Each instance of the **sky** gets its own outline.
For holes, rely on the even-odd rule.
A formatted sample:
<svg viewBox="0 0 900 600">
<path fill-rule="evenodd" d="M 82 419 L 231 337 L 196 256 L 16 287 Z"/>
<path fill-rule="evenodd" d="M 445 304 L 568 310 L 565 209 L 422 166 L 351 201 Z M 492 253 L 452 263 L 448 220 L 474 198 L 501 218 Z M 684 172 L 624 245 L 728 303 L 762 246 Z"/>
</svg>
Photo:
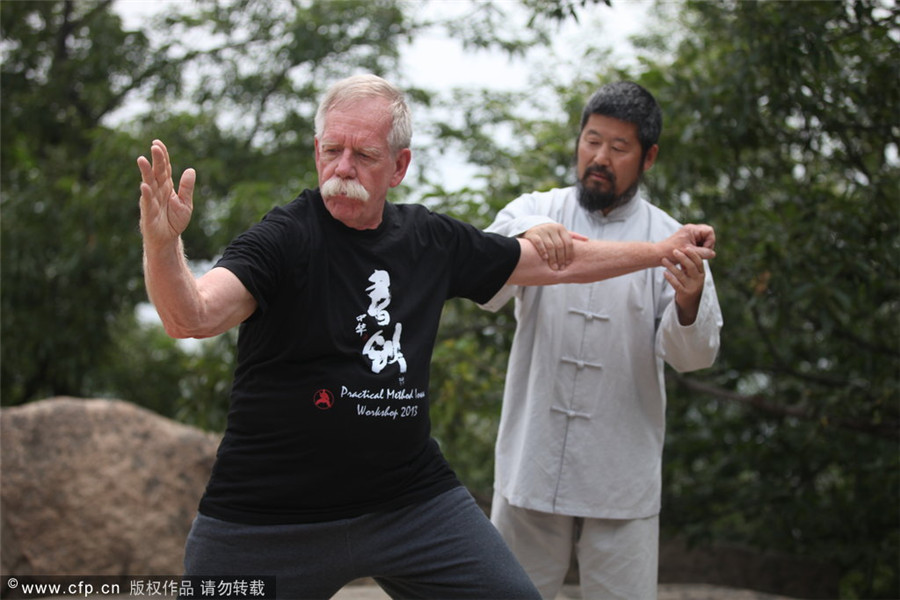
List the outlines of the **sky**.
<svg viewBox="0 0 900 600">
<path fill-rule="evenodd" d="M 590 3 L 579 10 L 579 23 L 569 18 L 558 26 L 553 45 L 533 49 L 523 57 L 511 59 L 501 51 L 465 50 L 461 43 L 438 31 L 419 35 L 401 51 L 401 76 L 405 83 L 440 93 L 458 88 L 481 89 L 527 93 L 532 79 L 543 73 L 559 74 L 562 81 L 571 81 L 575 74 L 570 72 L 584 64 L 579 59 L 589 47 L 597 46 L 599 42 L 612 51 L 612 59 L 622 66 L 635 58 L 628 39 L 646 24 L 653 0 L 613 0 L 611 7 L 602 2 Z M 126 27 L 137 28 L 143 25 L 148 17 L 186 0 L 116 0 L 115 7 L 122 16 Z M 435 173 L 447 189 L 478 185 L 477 172 L 459 156 L 442 154 L 440 173 Z M 463 18 L 472 8 L 472 0 L 406 0 L 411 5 L 421 4 L 423 14 L 418 16 Z M 420 113 L 413 116 L 417 124 L 413 141 L 414 155 L 412 169 L 417 168 L 421 155 L 434 145 L 422 124 L 435 116 Z M 122 108 L 110 118 L 112 123 L 125 119 L 141 108 L 135 104 Z M 477 2 L 489 1 L 506 8 L 516 9 L 519 0 L 473 0 Z M 521 10 L 521 18 L 512 18 L 509 27 L 524 27 L 528 16 Z"/>
<path fill-rule="evenodd" d="M 596 35 L 600 24 L 607 45 L 613 49 L 617 60 L 628 61 L 632 55 L 627 37 L 639 32 L 651 6 L 651 2 L 644 0 L 616 0 L 611 8 L 604 4 L 588 6 L 581 11 L 580 24 L 568 19 L 560 29 L 552 48 L 542 48 L 531 51 L 525 58 L 511 61 L 501 52 L 465 51 L 457 41 L 438 35 L 424 36 L 415 40 L 409 52 L 404 55 L 405 68 L 411 81 L 430 89 L 443 89 L 455 87 L 470 87 L 509 90 L 521 90 L 527 88 L 534 65 L 561 62 L 574 59 L 596 40 L 589 38 Z M 451 0 L 433 2 L 432 9 L 439 14 L 465 14 L 467 2 Z M 514 4 L 508 0 L 493 0 L 500 4 Z"/>
<path fill-rule="evenodd" d="M 457 88 L 486 89 L 527 93 L 533 80 L 542 73 L 558 73 L 562 81 L 571 81 L 574 75 L 571 71 L 588 48 L 597 45 L 598 31 L 603 37 L 603 46 L 612 49 L 614 60 L 621 65 L 633 59 L 634 55 L 628 37 L 639 32 L 653 3 L 646 0 L 613 0 L 612 8 L 603 3 L 590 5 L 579 11 L 579 23 L 569 18 L 558 27 L 552 46 L 532 49 L 523 57 L 512 59 L 501 51 L 467 50 L 458 41 L 437 33 L 417 37 L 406 51 L 401 53 L 403 62 L 402 73 L 412 83 L 426 89 L 442 92 Z M 480 186 L 478 170 L 452 151 L 441 155 L 439 170 L 429 172 L 430 176 L 437 177 L 447 190 Z M 437 0 L 427 5 L 437 15 L 461 16 L 471 9 L 468 2 L 461 0 Z M 417 128 L 413 142 L 420 147 L 431 145 L 426 133 Z M 523 13 L 520 23 L 511 23 L 512 27 L 524 27 L 527 18 Z M 493 0 L 497 4 L 516 5 L 510 0 Z M 417 166 L 415 152 L 412 168 Z"/>
<path fill-rule="evenodd" d="M 569 18 L 561 28 L 553 47 L 534 50 L 522 59 L 510 60 L 501 52 L 465 51 L 459 42 L 439 34 L 418 36 L 403 53 L 403 72 L 412 84 L 428 89 L 441 90 L 464 87 L 519 91 L 527 88 L 535 64 L 547 64 L 574 58 L 595 40 L 590 40 L 590 35 L 596 35 L 598 22 L 602 28 L 605 44 L 614 49 L 616 60 L 627 61 L 631 58 L 630 46 L 627 41 L 629 36 L 640 31 L 652 4 L 652 0 L 615 0 L 612 6 L 592 4 L 580 10 L 581 23 L 575 23 Z M 146 16 L 163 11 L 168 6 L 179 4 L 185 0 L 117 0 L 115 5 L 128 27 L 139 27 Z M 433 0 L 421 3 L 427 14 L 446 16 L 464 15 L 470 8 L 470 0 Z M 489 0 L 496 4 L 515 6 L 515 0 Z M 420 0 L 410 0 L 410 4 L 415 4 Z"/>
</svg>

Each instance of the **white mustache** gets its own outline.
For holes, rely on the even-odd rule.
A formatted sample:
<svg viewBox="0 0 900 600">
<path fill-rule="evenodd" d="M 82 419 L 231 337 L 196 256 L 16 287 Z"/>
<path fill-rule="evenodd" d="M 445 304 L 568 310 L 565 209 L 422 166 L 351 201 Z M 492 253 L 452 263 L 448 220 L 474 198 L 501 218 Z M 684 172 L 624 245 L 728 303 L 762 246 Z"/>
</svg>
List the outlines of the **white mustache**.
<svg viewBox="0 0 900 600">
<path fill-rule="evenodd" d="M 344 196 L 348 198 L 365 202 L 369 201 L 369 193 L 357 180 L 346 180 L 334 175 L 321 186 L 321 192 L 323 197 L 340 196 Z"/>
</svg>

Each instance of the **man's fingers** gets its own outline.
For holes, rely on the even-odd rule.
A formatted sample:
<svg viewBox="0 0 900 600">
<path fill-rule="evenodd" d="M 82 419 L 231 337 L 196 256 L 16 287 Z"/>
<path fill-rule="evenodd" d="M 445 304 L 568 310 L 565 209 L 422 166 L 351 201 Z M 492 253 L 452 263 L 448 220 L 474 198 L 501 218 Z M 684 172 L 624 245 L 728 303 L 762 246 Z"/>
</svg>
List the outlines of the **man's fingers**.
<svg viewBox="0 0 900 600">
<path fill-rule="evenodd" d="M 151 166 L 149 161 L 143 156 L 139 156 L 137 159 L 137 165 L 142 175 L 142 179 L 146 182 L 151 174 Z"/>
<path fill-rule="evenodd" d="M 148 199 L 152 193 L 150 185 L 152 178 L 151 167 L 149 161 L 144 156 L 140 156 L 137 160 L 137 165 L 141 174 L 141 183 L 139 187 L 141 195 L 142 202 Z"/>
<path fill-rule="evenodd" d="M 560 263 L 560 250 L 558 240 L 554 235 L 552 231 L 548 231 L 544 240 L 547 249 L 549 266 L 554 270 L 558 270 Z"/>
<path fill-rule="evenodd" d="M 710 260 L 715 259 L 716 255 L 715 251 L 710 248 L 706 247 L 694 247 L 695 250 L 700 258 L 704 260 Z"/>
<path fill-rule="evenodd" d="M 707 227 L 706 236 L 704 239 L 704 247 L 711 249 L 715 248 L 716 239 L 715 230 L 711 227 Z"/>
<path fill-rule="evenodd" d="M 683 251 L 678 249 L 674 250 L 673 254 L 676 260 L 681 264 L 682 268 L 691 273 L 695 273 L 704 274 L 704 267 L 703 260 L 699 255 L 697 247 L 686 247 Z"/>
<path fill-rule="evenodd" d="M 154 139 L 150 147 L 157 149 L 159 153 L 165 161 L 166 163 L 170 163 L 169 154 L 167 148 L 163 142 L 158 139 Z"/>
<path fill-rule="evenodd" d="M 542 259 L 546 261 L 549 267 L 554 270 L 563 270 L 574 261 L 574 240 L 587 240 L 584 236 L 573 234 L 560 225 L 555 223 L 535 226 L 525 233 L 524 237 L 529 240 L 538 252 Z"/>
<path fill-rule="evenodd" d="M 683 284 L 677 275 L 673 274 L 669 269 L 663 272 L 665 278 L 677 293 L 678 292 L 685 288 Z"/>
<path fill-rule="evenodd" d="M 537 251 L 540 257 L 544 260 L 548 260 L 548 252 L 542 238 L 538 235 L 526 234 L 524 237 L 531 242 Z"/>
<path fill-rule="evenodd" d="M 162 186 L 167 178 L 166 156 L 158 146 L 154 145 L 151 148 L 151 155 L 152 173 L 157 185 Z"/>
<path fill-rule="evenodd" d="M 695 245 L 711 249 L 714 249 L 716 240 L 715 231 L 710 225 L 691 225 Z"/>
<path fill-rule="evenodd" d="M 140 156 L 137 160 L 137 164 L 140 171 L 142 180 L 139 187 L 140 191 L 142 208 L 149 208 L 144 205 L 152 202 L 155 198 L 156 191 L 158 187 L 152 172 L 152 167 L 150 163 L 144 156 Z"/>
<path fill-rule="evenodd" d="M 167 149 L 159 140 L 155 140 L 151 146 L 152 172 L 158 186 L 162 188 L 173 185 L 171 166 Z"/>
<path fill-rule="evenodd" d="M 178 194 L 182 201 L 189 206 L 192 206 L 192 198 L 194 190 L 196 178 L 196 173 L 193 168 L 189 168 L 184 171 L 181 177 L 179 185 Z"/>
</svg>

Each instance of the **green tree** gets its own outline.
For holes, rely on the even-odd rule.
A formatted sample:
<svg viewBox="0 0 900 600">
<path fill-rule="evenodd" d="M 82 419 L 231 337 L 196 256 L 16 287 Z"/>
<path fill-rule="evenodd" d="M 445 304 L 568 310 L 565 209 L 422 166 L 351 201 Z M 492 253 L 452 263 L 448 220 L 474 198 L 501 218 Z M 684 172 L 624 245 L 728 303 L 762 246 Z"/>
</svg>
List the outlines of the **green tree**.
<svg viewBox="0 0 900 600">
<path fill-rule="evenodd" d="M 522 192 L 570 184 L 578 113 L 598 81 L 633 78 L 655 92 L 667 116 L 660 158 L 646 180 L 652 199 L 681 220 L 710 222 L 719 230 L 719 255 L 713 266 L 726 319 L 721 357 L 714 370 L 671 377 L 663 520 L 665 530 L 701 543 L 726 540 L 828 560 L 841 568 L 843 597 L 898 597 L 900 458 L 898 257 L 898 124 L 897 7 L 875 0 L 832 2 L 662 4 L 665 31 L 643 38 L 640 68 L 617 70 L 601 47 L 585 53 L 577 82 L 552 80 L 530 94 L 459 92 L 445 98 L 413 88 L 414 103 L 453 110 L 454 118 L 434 124 L 416 123 L 448 148 L 458 145 L 481 171 L 480 184 L 448 192 L 421 169 L 402 192 L 483 227 L 498 208 Z M 230 239 L 270 209 L 315 182 L 310 146 L 314 105 L 328 81 L 361 69 L 396 77 L 400 44 L 433 24 L 404 13 L 404 4 L 382 0 L 238 0 L 185 3 L 138 31 L 126 31 L 108 1 L 4 2 L 0 2 L 3 101 L 0 122 L 2 253 L 0 392 L 4 406 L 56 394 L 120 396 L 203 427 L 222 428 L 234 341 L 225 335 L 191 352 L 135 320 L 134 307 L 143 300 L 135 159 L 155 136 L 169 143 L 177 170 L 192 165 L 200 174 L 195 219 L 185 236 L 187 252 L 202 269 Z M 448 303 L 433 363 L 434 432 L 464 481 L 485 497 L 490 493 L 493 441 L 513 320 L 510 307 L 493 316 L 463 301 Z M 525 1 L 533 28 L 510 36 L 501 4 L 481 3 L 452 30 L 471 48 L 496 48 L 513 54 L 546 41 L 553 21 L 575 17 L 594 0 Z M 149 106 L 124 120 L 120 108 L 136 97 Z M 418 152 L 419 161 L 440 168 L 439 155 Z"/>
<path fill-rule="evenodd" d="M 136 303 L 142 294 L 140 279 L 140 243 L 135 226 L 137 216 L 133 177 L 120 159 L 134 148 L 129 135 L 104 128 L 102 120 L 151 77 L 147 39 L 140 32 L 123 32 L 119 19 L 110 10 L 110 2 L 2 2 L 0 9 L 4 57 L 2 68 L 2 197 L 2 392 L 3 404 L 13 404 L 50 394 L 82 394 L 85 375 L 94 365 L 108 359 L 109 325 L 123 305 Z"/>
<path fill-rule="evenodd" d="M 654 196 L 679 216 L 713 221 L 721 234 L 716 269 L 726 324 L 722 354 L 715 370 L 699 379 L 679 378 L 672 395 L 666 497 L 668 526 L 708 539 L 730 539 L 832 561 L 846 569 L 841 592 L 848 597 L 895 597 L 900 591 L 898 576 L 900 465 L 900 390 L 897 376 L 900 363 L 900 217 L 897 107 L 900 103 L 900 67 L 891 59 L 900 41 L 897 8 L 869 0 L 851 2 L 743 3 L 688 3 L 682 13 L 689 31 L 705 33 L 683 37 L 672 62 L 646 72 L 641 80 L 657 92 L 669 118 L 661 159 L 650 182 Z"/>
<path fill-rule="evenodd" d="M 341 0 L 325 3 L 290 1 L 211 1 L 173 6 L 178 12 L 159 17 L 140 31 L 126 31 L 110 2 L 28 2 L 12 0 L 0 4 L 4 59 L 2 69 L 2 291 L 2 403 L 7 406 L 56 394 L 130 396 L 133 390 L 120 388 L 122 351 L 135 343 L 122 338 L 134 330 L 118 322 L 135 324 L 130 314 L 145 297 L 141 273 L 141 245 L 137 227 L 138 174 L 133 160 L 158 136 L 170 145 L 177 170 L 194 165 L 200 175 L 194 223 L 185 236 L 186 252 L 199 264 L 213 259 L 227 242 L 274 205 L 288 201 L 301 188 L 316 183 L 311 151 L 312 117 L 322 87 L 338 74 L 363 69 L 381 73 L 396 68 L 397 47 L 412 31 L 396 1 Z M 112 120 L 128 99 L 148 102 L 149 109 L 115 126 Z M 151 406 L 167 406 L 165 399 L 146 400 Z"/>
</svg>

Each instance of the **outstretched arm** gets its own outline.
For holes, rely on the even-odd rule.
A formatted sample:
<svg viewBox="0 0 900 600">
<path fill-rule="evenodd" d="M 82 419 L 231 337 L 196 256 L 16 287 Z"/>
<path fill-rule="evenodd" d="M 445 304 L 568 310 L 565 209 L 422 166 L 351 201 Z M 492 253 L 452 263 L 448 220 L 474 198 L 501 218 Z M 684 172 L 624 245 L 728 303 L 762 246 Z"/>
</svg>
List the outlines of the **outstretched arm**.
<svg viewBox="0 0 900 600">
<path fill-rule="evenodd" d="M 154 140 L 151 147 L 151 161 L 142 156 L 136 160 L 142 176 L 140 206 L 141 217 L 140 226 L 143 239 L 145 282 L 150 300 L 155 306 L 166 330 L 173 338 L 210 337 L 226 331 L 249 317 L 256 308 L 256 301 L 235 275 L 226 269 L 216 268 L 196 279 L 190 270 L 185 257 L 181 234 L 190 222 L 193 208 L 192 199 L 196 175 L 194 169 L 188 169 L 182 174 L 177 192 L 174 186 L 170 159 L 165 145 L 160 140 Z"/>
<path fill-rule="evenodd" d="M 690 247 L 701 260 L 714 258 L 715 231 L 707 225 L 685 225 L 670 237 L 659 242 L 617 242 L 594 240 L 572 239 L 571 259 L 567 267 L 554 269 L 541 255 L 532 242 L 523 238 L 519 239 L 522 250 L 519 262 L 506 284 L 516 285 L 546 285 L 560 283 L 588 283 L 618 276 L 644 269 L 663 265 L 663 259 L 679 262 L 674 251 L 684 251 Z"/>
</svg>

